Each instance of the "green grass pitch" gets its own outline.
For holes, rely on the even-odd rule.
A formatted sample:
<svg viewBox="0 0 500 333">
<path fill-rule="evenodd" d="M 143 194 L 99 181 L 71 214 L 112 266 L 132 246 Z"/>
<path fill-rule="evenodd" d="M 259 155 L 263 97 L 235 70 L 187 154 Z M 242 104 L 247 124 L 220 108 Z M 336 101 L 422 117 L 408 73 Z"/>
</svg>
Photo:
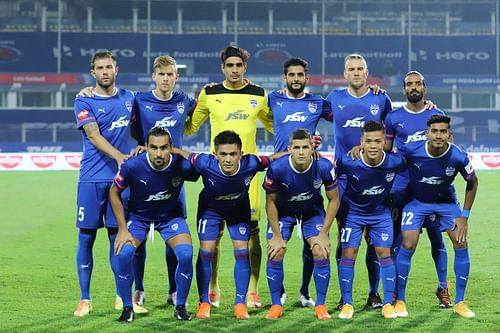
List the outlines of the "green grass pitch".
<svg viewBox="0 0 500 333">
<path fill-rule="evenodd" d="M 72 314 L 79 300 L 79 293 L 75 265 L 77 230 L 74 225 L 76 211 L 75 204 L 77 172 L 0 172 L 0 332 L 152 332 L 156 331 L 183 332 L 291 332 L 389 332 L 500 332 L 500 266 L 498 241 L 500 234 L 500 209 L 498 191 L 500 187 L 500 173 L 492 171 L 478 172 L 479 190 L 470 218 L 469 243 L 471 258 L 471 270 L 466 299 L 476 315 L 475 319 L 467 320 L 454 315 L 451 309 L 439 309 L 434 294 L 437 281 L 427 237 L 423 235 L 413 261 L 407 297 L 410 317 L 384 320 L 378 310 L 363 310 L 368 288 L 364 256 L 364 243 L 357 263 L 354 288 L 355 316 L 350 322 L 337 319 L 333 308 L 339 296 L 335 265 L 332 265 L 332 277 L 327 300 L 333 319 L 325 322 L 316 321 L 311 309 L 299 308 L 295 302 L 301 277 L 301 242 L 293 235 L 285 261 L 285 281 L 288 297 L 283 318 L 272 322 L 265 319 L 270 300 L 265 275 L 265 259 L 262 263 L 259 291 L 265 308 L 250 310 L 251 319 L 247 321 L 235 321 L 232 308 L 234 288 L 232 278 L 233 261 L 231 246 L 227 233 L 223 237 L 220 277 L 222 293 L 221 307 L 212 311 L 212 319 L 204 321 L 179 322 L 173 318 L 173 308 L 165 304 L 167 285 L 163 243 L 157 233 L 154 244 L 149 240 L 145 284 L 149 315 L 136 317 L 134 323 L 125 326 L 116 321 L 120 313 L 112 308 L 115 294 L 114 284 L 108 261 L 108 243 L 105 231 L 100 231 L 94 247 L 94 269 L 91 288 L 93 298 L 94 312 L 86 318 L 74 318 Z M 187 185 L 190 224 L 196 253 L 198 248 L 194 225 L 197 196 L 200 187 L 198 183 Z M 188 301 L 190 313 L 195 313 L 197 302 L 196 284 L 194 280 Z M 453 253 L 448 240 L 449 279 L 454 286 Z M 265 252 L 265 218 L 261 217 L 261 238 Z M 458 194 L 463 197 L 463 181 L 457 178 Z"/>
</svg>

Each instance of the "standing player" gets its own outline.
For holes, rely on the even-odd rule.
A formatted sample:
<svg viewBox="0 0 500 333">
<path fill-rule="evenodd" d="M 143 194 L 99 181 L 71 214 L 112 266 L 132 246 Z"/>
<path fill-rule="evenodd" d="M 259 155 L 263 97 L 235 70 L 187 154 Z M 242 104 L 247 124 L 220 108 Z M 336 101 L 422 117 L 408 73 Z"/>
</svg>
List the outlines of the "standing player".
<svg viewBox="0 0 500 333">
<path fill-rule="evenodd" d="M 405 162 L 400 154 L 384 153 L 385 133 L 382 123 L 369 120 L 362 129 L 361 143 L 362 151 L 361 158 L 354 160 L 344 154 L 337 159 L 337 174 L 347 176 L 347 185 L 342 198 L 342 203 L 348 211 L 340 236 L 342 251 L 342 256 L 339 263 L 339 282 L 342 294 L 343 305 L 338 318 L 345 319 L 351 319 L 354 312 L 352 294 L 355 262 L 364 230 L 369 233 L 370 245 L 374 246 L 381 269 L 381 273 L 384 295 L 382 314 L 385 318 L 396 318 L 394 307 L 391 303 L 396 281 L 396 268 L 391 252 L 393 240 L 393 225 L 389 202 L 391 189 L 396 173 L 404 167 Z"/>
<path fill-rule="evenodd" d="M 317 296 L 315 310 L 315 316 L 321 320 L 331 319 L 325 304 L 330 275 L 329 252 L 329 230 L 339 206 L 338 194 L 333 166 L 330 161 L 324 158 L 317 160 L 312 158 L 313 151 L 310 134 L 307 129 L 296 129 L 290 136 L 289 150 L 290 156 L 280 158 L 271 164 L 267 171 L 265 181 L 263 186 L 266 191 L 266 210 L 269 223 L 267 232 L 268 246 L 267 277 L 271 295 L 272 305 L 266 317 L 268 319 L 277 319 L 282 316 L 283 308 L 280 298 L 280 294 L 284 279 L 283 261 L 287 243 L 296 224 L 299 237 L 303 234 L 312 250 L 314 261 L 314 277 Z M 326 195 L 329 201 L 325 214 L 321 185 L 325 186 Z"/>
<path fill-rule="evenodd" d="M 76 259 L 78 276 L 81 295 L 79 304 L 73 315 L 80 317 L 88 315 L 92 310 L 90 283 L 93 266 L 93 257 L 92 250 L 98 228 L 105 226 L 108 231 L 110 264 L 117 283 L 117 258 L 114 254 L 113 247 L 117 231 L 117 225 L 108 200 L 108 194 L 115 174 L 126 158 L 131 146 L 129 125 L 133 117 L 133 106 L 134 96 L 131 91 L 116 88 L 115 84 L 118 68 L 115 56 L 108 51 L 94 53 L 91 62 L 91 74 L 96 80 L 93 97 L 76 97 L 74 108 L 78 128 L 82 130 L 82 134 L 84 149 L 81 163 L 77 194 L 77 212 L 76 225 L 79 229 L 77 254 Z"/>
<path fill-rule="evenodd" d="M 362 127 L 369 121 L 382 121 L 392 109 L 389 97 L 384 93 L 375 94 L 366 84 L 368 76 L 368 68 L 364 57 L 358 54 L 349 54 L 344 61 L 344 76 L 348 83 L 348 87 L 343 89 L 337 89 L 333 91 L 328 95 L 327 99 L 330 103 L 333 111 L 334 119 L 335 159 L 345 155 L 355 146 L 359 145 L 359 138 L 361 137 Z M 365 259 L 368 270 L 370 289 L 367 305 L 373 308 L 379 308 L 383 305 L 380 297 L 378 293 L 378 289 L 380 277 L 380 269 L 376 254 L 373 246 L 368 246 Z M 342 195 L 346 187 L 346 175 L 339 177 L 339 194 Z M 341 229 L 343 217 L 345 213 L 341 204 L 337 220 Z M 340 259 L 340 246 L 337 252 L 337 263 Z M 339 305 L 343 304 L 341 299 Z"/>
<path fill-rule="evenodd" d="M 304 60 L 300 58 L 290 58 L 284 63 L 283 70 L 283 80 L 286 85 L 286 89 L 285 93 L 279 92 L 273 92 L 268 95 L 268 103 L 273 115 L 274 141 L 274 151 L 279 152 L 288 150 L 289 140 L 291 133 L 298 128 L 304 128 L 308 129 L 310 133 L 314 133 L 320 118 L 332 121 L 332 111 L 329 103 L 319 95 L 312 95 L 304 91 L 308 81 L 308 63 Z M 302 256 L 303 267 L 302 282 L 299 292 L 298 300 L 302 307 L 312 307 L 316 306 L 309 294 L 309 284 L 313 273 L 314 263 L 310 246 L 304 237 L 304 242 Z M 281 297 L 281 302 L 283 306 L 286 299 L 286 295 L 283 287 Z"/>
<path fill-rule="evenodd" d="M 426 217 L 435 213 L 441 224 L 441 230 L 446 230 L 453 244 L 455 254 L 454 263 L 456 290 L 454 312 L 465 318 L 471 318 L 475 315 L 464 302 L 466 286 L 469 277 L 470 263 L 467 241 L 468 218 L 477 192 L 478 182 L 476 175 L 466 153 L 453 144 L 448 142 L 450 135 L 450 118 L 442 115 L 433 115 L 428 120 L 426 133 L 428 140 L 421 143 L 415 148 L 403 152 L 407 160 L 410 179 L 410 188 L 414 197 L 403 209 L 401 226 L 402 236 L 402 246 L 396 259 L 398 279 L 398 299 L 395 306 L 395 310 L 398 316 L 408 316 L 405 292 L 411 265 L 411 259 L 418 243 L 421 228 Z M 461 212 L 452 184 L 455 178 L 459 172 L 467 183 L 463 208 Z"/>
<path fill-rule="evenodd" d="M 135 97 L 136 119 L 133 125 L 139 145 L 144 145 L 150 129 L 157 126 L 167 128 L 171 134 L 174 147 L 182 147 L 183 141 L 183 131 L 187 116 L 193 109 L 196 101 L 182 92 L 173 91 L 175 84 L 179 77 L 177 70 L 175 59 L 165 55 L 156 57 L 153 64 L 153 71 L 152 78 L 155 83 L 155 90 L 144 92 L 137 92 Z M 137 250 L 134 259 L 135 290 L 134 297 L 134 304 L 143 305 L 144 297 L 144 287 L 143 282 L 145 261 L 146 257 L 146 238 Z M 177 265 L 177 259 L 171 248 L 166 243 L 166 258 L 169 282 L 169 289 L 166 303 L 175 305 L 176 293 L 175 272 Z M 180 197 L 183 203 L 184 217 L 186 217 L 186 206 L 184 189 L 182 189 Z"/>
<path fill-rule="evenodd" d="M 175 272 L 176 287 L 178 287 L 177 300 L 174 316 L 179 320 L 191 320 L 191 316 L 187 313 L 185 305 L 191 283 L 193 270 L 192 265 L 193 248 L 188 226 L 184 217 L 183 200 L 180 196 L 184 180 L 196 181 L 199 176 L 189 162 L 178 156 L 170 155 L 172 140 L 169 131 L 162 127 L 153 127 L 148 133 L 146 144 L 147 153 L 128 160 L 123 164 L 115 178 L 110 191 L 110 199 L 117 221 L 119 229 L 115 242 L 115 251 L 119 259 L 118 289 L 123 301 L 123 311 L 118 320 L 122 322 L 132 322 L 134 318 L 131 290 L 133 278 L 132 260 L 137 247 L 146 239 L 148 231 L 153 229 L 158 230 L 165 241 L 174 252 L 178 262 Z M 120 193 L 127 188 L 131 189 L 128 207 L 130 216 L 127 223 Z"/>
<path fill-rule="evenodd" d="M 250 84 L 244 77 L 246 71 L 249 54 L 245 49 L 232 46 L 228 46 L 221 51 L 221 69 L 226 78 L 222 83 L 202 89 L 198 98 L 198 102 L 192 116 L 186 125 L 185 134 L 194 134 L 205 121 L 209 118 L 211 130 L 211 151 L 213 151 L 214 136 L 225 130 L 233 130 L 240 135 L 242 142 L 242 150 L 247 154 L 257 154 L 256 141 L 257 119 L 258 117 L 266 129 L 272 133 L 272 115 L 267 106 L 267 95 L 264 89 L 258 86 Z M 251 184 L 249 192 L 252 212 L 251 223 L 251 233 L 249 241 L 249 249 L 251 272 L 248 299 L 248 307 L 260 307 L 261 304 L 257 290 L 261 259 L 261 249 L 258 223 L 260 212 L 260 194 L 258 181 L 256 177 Z M 217 271 L 218 259 L 217 252 L 218 246 L 216 246 L 213 274 L 211 281 L 210 297 L 213 306 L 219 307 L 220 291 L 218 284 Z"/>
<path fill-rule="evenodd" d="M 442 111 L 437 108 L 427 109 L 425 105 L 426 84 L 422 74 L 416 71 L 410 71 L 405 76 L 403 83 L 403 91 L 407 99 L 405 105 L 389 113 L 384 121 L 386 129 L 386 152 L 394 149 L 398 151 L 415 147 L 419 143 L 426 140 L 425 133 L 427 126 L 427 120 L 433 115 L 445 115 Z M 447 251 L 442 235 L 439 221 L 434 215 L 432 219 L 427 218 L 424 224 L 431 243 L 432 256 L 434 260 L 438 278 L 438 286 L 436 294 L 441 308 L 450 308 L 451 304 L 447 281 Z M 400 229 L 401 225 L 401 212 L 403 208 L 411 199 L 411 195 L 408 189 L 409 177 L 407 169 L 397 174 L 391 192 L 395 232 L 394 257 L 396 257 L 401 241 Z"/>
</svg>

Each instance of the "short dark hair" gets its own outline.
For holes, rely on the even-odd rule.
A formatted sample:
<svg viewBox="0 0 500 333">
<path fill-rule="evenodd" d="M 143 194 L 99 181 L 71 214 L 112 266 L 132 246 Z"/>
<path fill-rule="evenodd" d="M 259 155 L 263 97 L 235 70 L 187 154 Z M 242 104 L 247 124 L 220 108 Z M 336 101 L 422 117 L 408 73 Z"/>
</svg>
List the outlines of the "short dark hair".
<svg viewBox="0 0 500 333">
<path fill-rule="evenodd" d="M 226 59 L 230 57 L 238 57 L 242 59 L 244 63 L 248 63 L 247 62 L 250 57 L 250 53 L 245 49 L 240 47 L 234 46 L 228 46 L 220 51 L 220 55 L 221 61 L 224 65 Z"/>
<path fill-rule="evenodd" d="M 407 72 L 403 80 L 403 88 L 406 87 L 406 79 L 411 75 L 416 75 L 420 76 L 420 78 L 422 82 L 424 87 L 426 86 L 425 81 L 424 75 L 419 72 L 415 70 L 414 70 Z"/>
<path fill-rule="evenodd" d="M 171 135 L 169 131 L 166 127 L 156 126 L 150 129 L 147 136 L 146 144 L 148 144 L 151 136 L 159 137 L 164 136 L 168 136 L 168 141 L 171 146 L 172 142 L 172 138 Z"/>
<path fill-rule="evenodd" d="M 300 128 L 295 130 L 291 133 L 291 134 L 289 138 L 289 144 L 291 144 L 293 140 L 311 139 L 311 135 L 308 129 L 304 128 Z"/>
<path fill-rule="evenodd" d="M 105 50 L 97 52 L 92 56 L 90 66 L 91 64 L 91 69 L 93 70 L 95 65 L 95 61 L 99 59 L 107 58 L 111 58 L 116 66 L 117 65 L 117 61 L 115 56 L 111 51 L 107 50 Z"/>
<path fill-rule="evenodd" d="M 375 132 L 380 131 L 385 132 L 385 129 L 382 123 L 377 121 L 372 121 L 374 120 L 366 122 L 362 129 L 362 134 L 369 132 Z"/>
<path fill-rule="evenodd" d="M 217 134 L 214 139 L 214 145 L 216 149 L 221 145 L 226 144 L 236 144 L 241 151 L 242 147 L 242 142 L 240 136 L 235 132 L 231 130 L 226 130 Z"/>
<path fill-rule="evenodd" d="M 443 115 L 432 115 L 427 121 L 427 125 L 429 128 L 432 124 L 439 123 L 444 123 L 448 124 L 448 128 L 450 128 L 451 120 L 451 118 L 447 116 Z"/>
<path fill-rule="evenodd" d="M 284 74 L 285 76 L 288 72 L 288 68 L 292 66 L 300 66 L 304 67 L 304 70 L 306 74 L 308 71 L 308 62 L 303 59 L 299 57 L 294 57 L 292 58 L 291 58 L 286 61 L 285 62 L 283 66 Z"/>
</svg>

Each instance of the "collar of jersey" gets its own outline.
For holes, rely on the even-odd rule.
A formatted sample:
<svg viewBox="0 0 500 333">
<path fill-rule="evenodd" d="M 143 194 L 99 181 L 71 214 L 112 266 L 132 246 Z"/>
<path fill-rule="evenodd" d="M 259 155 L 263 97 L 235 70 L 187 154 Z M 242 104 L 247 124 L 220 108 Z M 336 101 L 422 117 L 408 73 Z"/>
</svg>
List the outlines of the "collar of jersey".
<svg viewBox="0 0 500 333">
<path fill-rule="evenodd" d="M 93 88 L 92 94 L 93 92 L 93 95 L 104 98 L 108 98 L 114 96 L 118 93 L 118 88 L 116 87 L 115 86 L 114 91 L 112 95 L 106 95 L 98 94 Z"/>
<path fill-rule="evenodd" d="M 240 90 L 244 88 L 249 85 L 249 81 L 247 79 L 243 79 L 244 84 L 240 87 L 236 88 L 228 87 L 225 83 L 225 79 L 222 83 L 223 87 L 229 90 Z"/>
<path fill-rule="evenodd" d="M 452 143 L 448 142 L 448 147 L 441 155 L 435 156 L 431 155 L 428 150 L 428 143 L 431 141 L 427 140 L 425 144 L 425 150 L 428 157 L 433 158 L 440 158 L 447 154 L 448 152 L 451 148 L 451 144 Z"/>
<path fill-rule="evenodd" d="M 170 155 L 170 159 L 166 166 L 165 167 L 161 169 L 157 169 L 152 165 L 150 159 L 149 160 L 149 155 L 146 151 L 146 158 L 149 166 L 155 171 L 163 171 L 167 169 L 170 165 L 171 164 L 173 159 L 172 155 Z"/>
<path fill-rule="evenodd" d="M 384 160 L 385 162 L 386 155 L 385 151 L 381 152 L 383 153 L 383 157 L 381 161 L 381 162 L 376 165 L 373 166 L 367 163 L 364 159 L 364 157 L 362 153 L 361 155 L 361 160 L 363 163 L 364 164 L 369 167 L 377 167 L 383 164 Z"/>
<path fill-rule="evenodd" d="M 303 171 L 299 171 L 294 167 L 292 162 L 291 155 L 289 155 L 288 159 L 290 167 L 291 167 L 293 171 L 299 174 L 302 174 L 307 172 L 311 169 L 313 162 L 313 160 L 311 160 L 311 162 L 309 166 Z"/>
<path fill-rule="evenodd" d="M 236 171 L 233 174 L 229 175 L 225 174 L 222 169 L 220 165 L 217 160 L 217 164 L 222 175 L 228 177 L 232 177 L 236 175 L 237 175 L 240 170 L 241 164 L 240 165 L 241 161 L 241 159 L 238 163 L 238 167 Z"/>
</svg>

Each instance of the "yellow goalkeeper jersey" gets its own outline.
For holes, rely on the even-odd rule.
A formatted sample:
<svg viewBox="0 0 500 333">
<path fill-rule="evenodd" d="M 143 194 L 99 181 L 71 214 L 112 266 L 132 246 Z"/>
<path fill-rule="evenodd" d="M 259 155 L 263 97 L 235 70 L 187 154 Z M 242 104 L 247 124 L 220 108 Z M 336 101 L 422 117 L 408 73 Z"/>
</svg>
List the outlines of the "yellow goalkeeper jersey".
<svg viewBox="0 0 500 333">
<path fill-rule="evenodd" d="M 214 86 L 205 88 L 200 92 L 195 110 L 185 126 L 185 134 L 190 135 L 195 133 L 208 118 L 211 126 L 210 152 L 214 152 L 214 137 L 219 133 L 225 130 L 232 130 L 239 134 L 243 144 L 242 149 L 244 153 L 257 153 L 256 140 L 257 118 L 261 121 L 265 129 L 272 133 L 273 120 L 271 111 L 268 107 L 267 102 L 267 95 L 264 89 L 258 86 L 249 84 L 245 80 L 245 85 L 237 89 L 233 89 L 225 86 L 223 82 Z"/>
</svg>

